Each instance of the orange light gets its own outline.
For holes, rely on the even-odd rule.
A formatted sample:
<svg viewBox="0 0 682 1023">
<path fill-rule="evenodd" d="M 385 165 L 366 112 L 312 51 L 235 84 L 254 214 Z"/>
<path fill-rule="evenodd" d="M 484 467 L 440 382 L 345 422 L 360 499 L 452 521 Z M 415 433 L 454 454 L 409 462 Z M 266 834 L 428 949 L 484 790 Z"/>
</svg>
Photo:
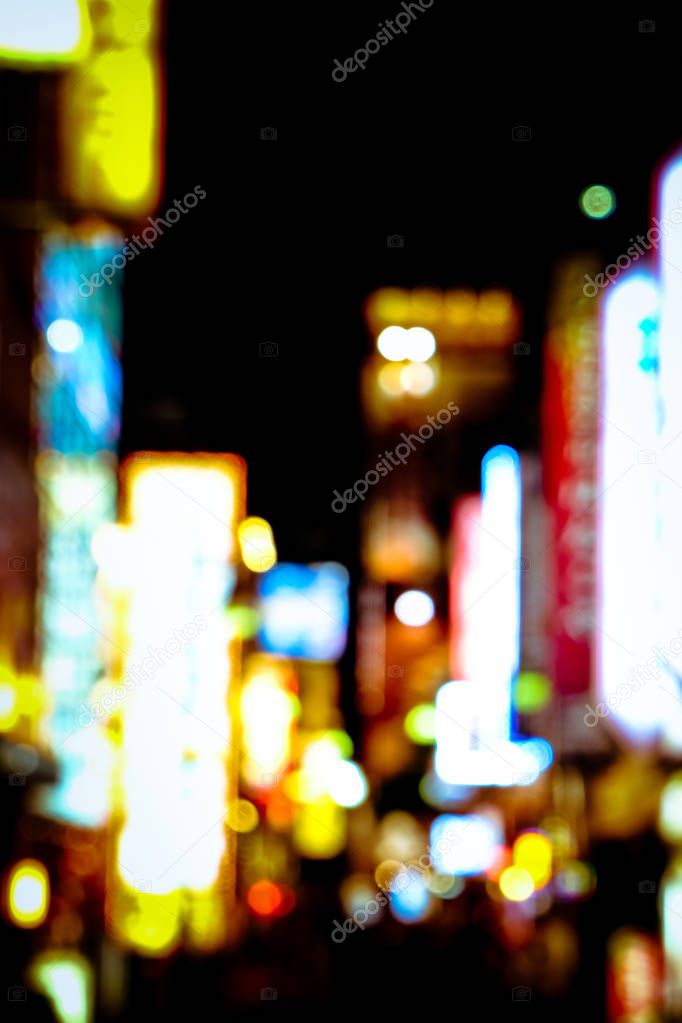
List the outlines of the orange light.
<svg viewBox="0 0 682 1023">
<path fill-rule="evenodd" d="M 252 911 L 259 916 L 267 917 L 276 916 L 283 902 L 283 894 L 279 886 L 273 882 L 266 880 L 255 882 L 250 888 L 247 895 L 247 902 Z"/>
</svg>

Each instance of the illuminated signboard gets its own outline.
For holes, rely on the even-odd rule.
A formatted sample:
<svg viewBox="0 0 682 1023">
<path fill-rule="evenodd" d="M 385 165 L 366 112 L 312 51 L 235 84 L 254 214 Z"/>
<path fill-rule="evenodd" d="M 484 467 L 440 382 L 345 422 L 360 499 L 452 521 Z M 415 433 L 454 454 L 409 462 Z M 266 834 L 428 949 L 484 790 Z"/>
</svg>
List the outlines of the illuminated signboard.
<svg viewBox="0 0 682 1023">
<path fill-rule="evenodd" d="M 261 577 L 259 588 L 261 616 L 260 643 L 265 651 L 291 657 L 322 661 L 334 661 L 340 657 L 346 645 L 348 621 L 348 594 L 349 578 L 346 569 L 338 564 L 301 565 L 281 563 Z"/>
<path fill-rule="evenodd" d="M 0 4 L 0 64 L 16 65 L 25 69 L 35 68 L 41 69 L 76 63 L 85 57 L 91 41 L 91 27 L 86 0 L 21 0 L 20 4 L 10 1 Z"/>
<path fill-rule="evenodd" d="M 122 738 L 116 784 L 115 869 L 108 896 L 109 918 L 116 939 L 151 957 L 167 954 L 179 941 L 185 927 L 187 944 L 202 951 L 218 947 L 226 938 L 234 892 L 234 838 L 224 818 L 237 793 L 236 741 L 233 732 L 234 686 L 238 640 L 224 611 L 236 578 L 235 564 L 238 558 L 237 527 L 244 514 L 245 469 L 236 455 L 153 454 L 131 458 L 124 467 L 123 482 L 129 542 L 135 547 L 124 626 L 127 638 L 120 709 Z"/>
<path fill-rule="evenodd" d="M 120 429 L 121 377 L 119 358 L 121 323 L 120 285 L 117 281 L 86 299 L 79 290 L 80 274 L 90 275 L 114 253 L 122 240 L 114 233 L 103 229 L 93 232 L 51 234 L 46 241 L 40 272 L 38 318 L 45 342 L 35 364 L 35 412 L 39 453 L 35 463 L 42 536 L 37 611 L 38 646 L 41 651 L 41 676 L 52 706 L 46 725 L 46 739 L 58 758 L 59 784 L 45 793 L 44 809 L 79 824 L 101 824 L 107 808 L 107 751 L 100 732 L 79 727 L 81 708 L 103 668 L 103 637 L 94 590 L 96 567 L 90 547 L 97 528 L 116 518 L 117 470 L 115 451 Z"/>
<path fill-rule="evenodd" d="M 161 73 L 158 54 L 159 6 L 157 0 L 135 0 L 132 4 L 92 3 L 93 41 L 87 60 L 65 76 L 62 85 L 62 140 L 64 184 L 68 195 L 82 207 L 133 218 L 151 212 L 159 197 L 163 157 L 162 144 Z"/>
<path fill-rule="evenodd" d="M 584 257 L 562 265 L 555 281 L 546 346 L 542 412 L 544 489 L 551 516 L 551 535 L 545 547 L 554 589 L 554 598 L 551 605 L 550 672 L 558 692 L 566 694 L 584 692 L 590 688 L 593 651 L 592 641 L 595 616 L 596 511 L 597 489 L 596 470 L 599 415 L 599 349 L 596 299 L 582 294 L 585 269 L 597 272 L 590 258 Z"/>
<path fill-rule="evenodd" d="M 682 161 L 678 156 L 664 167 L 659 184 L 656 226 L 649 231 L 649 239 L 661 249 L 659 277 L 646 273 L 630 273 L 611 285 L 605 301 L 602 333 L 603 369 L 599 463 L 599 616 L 597 633 L 599 718 L 607 718 L 634 743 L 661 741 L 667 750 L 682 749 L 682 704 L 680 688 L 682 643 L 682 598 L 679 585 L 682 557 L 680 526 L 682 507 L 679 456 L 682 425 L 679 396 L 682 367 L 680 339 L 682 303 L 676 269 L 671 265 L 682 256 Z"/>
<path fill-rule="evenodd" d="M 544 740 L 515 741 L 512 716 L 512 693 L 519 671 L 521 606 L 520 576 L 522 561 L 521 519 L 521 471 L 518 453 L 504 444 L 490 449 L 482 461 L 482 495 L 461 500 L 454 510 L 455 543 L 450 585 L 451 644 L 450 655 L 454 679 L 439 687 L 436 698 L 434 770 L 441 781 L 451 785 L 500 785 L 531 784 L 551 760 L 551 750 Z"/>
<path fill-rule="evenodd" d="M 511 344 L 518 336 L 521 324 L 520 308 L 512 295 L 505 291 L 490 290 L 479 293 L 463 289 L 453 289 L 445 292 L 434 289 L 421 289 L 407 290 L 395 288 L 386 288 L 373 293 L 368 299 L 365 308 L 365 316 L 371 330 L 377 337 L 387 328 L 396 326 L 408 329 L 416 327 L 434 332 L 438 343 L 446 346 L 469 345 L 498 347 Z"/>
<path fill-rule="evenodd" d="M 647 661 L 658 633 L 657 595 L 659 586 L 658 499 L 659 482 L 653 465 L 637 459 L 638 446 L 651 457 L 657 445 L 658 417 L 658 386 L 653 364 L 644 358 L 652 335 L 648 326 L 658 322 L 659 291 L 652 277 L 639 273 L 616 284 L 606 298 L 603 331 L 602 421 L 599 466 L 599 554 L 601 569 L 599 580 L 599 628 L 596 633 L 600 695 L 626 733 L 641 739 L 654 737 L 660 726 L 662 697 L 658 685 L 632 685 L 632 672 Z"/>
</svg>

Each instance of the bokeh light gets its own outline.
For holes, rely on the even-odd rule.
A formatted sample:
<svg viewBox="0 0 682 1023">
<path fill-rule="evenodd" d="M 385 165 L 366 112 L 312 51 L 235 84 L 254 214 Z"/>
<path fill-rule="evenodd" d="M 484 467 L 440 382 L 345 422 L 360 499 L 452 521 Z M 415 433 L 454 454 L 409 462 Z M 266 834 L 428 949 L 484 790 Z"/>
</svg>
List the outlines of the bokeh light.
<svg viewBox="0 0 682 1023">
<path fill-rule="evenodd" d="M 533 878 L 527 870 L 517 866 L 510 866 L 503 871 L 499 878 L 499 886 L 500 890 L 506 899 L 515 902 L 521 902 L 526 900 L 532 896 L 535 889 Z"/>
<path fill-rule="evenodd" d="M 436 709 L 433 704 L 421 704 L 412 708 L 405 717 L 404 726 L 406 734 L 413 742 L 423 745 L 431 745 L 435 740 L 435 729 Z"/>
<path fill-rule="evenodd" d="M 48 874 L 43 864 L 33 859 L 25 859 L 15 864 L 9 873 L 6 898 L 9 918 L 16 925 L 23 928 L 34 928 L 43 923 L 47 915 L 50 898 L 50 887 Z"/>
<path fill-rule="evenodd" d="M 83 342 L 83 332 L 81 326 L 73 320 L 63 318 L 52 321 L 48 326 L 46 332 L 46 339 L 51 348 L 58 353 L 67 354 L 75 351 Z"/>
<path fill-rule="evenodd" d="M 432 598 L 423 591 L 415 590 L 409 590 L 402 593 L 396 600 L 394 607 L 395 614 L 399 621 L 410 627 L 420 627 L 429 623 L 434 618 L 435 610 Z"/>
<path fill-rule="evenodd" d="M 616 207 L 616 200 L 613 191 L 605 185 L 595 184 L 588 187 L 581 192 L 579 203 L 582 211 L 589 219 L 605 219 L 613 213 Z"/>
</svg>

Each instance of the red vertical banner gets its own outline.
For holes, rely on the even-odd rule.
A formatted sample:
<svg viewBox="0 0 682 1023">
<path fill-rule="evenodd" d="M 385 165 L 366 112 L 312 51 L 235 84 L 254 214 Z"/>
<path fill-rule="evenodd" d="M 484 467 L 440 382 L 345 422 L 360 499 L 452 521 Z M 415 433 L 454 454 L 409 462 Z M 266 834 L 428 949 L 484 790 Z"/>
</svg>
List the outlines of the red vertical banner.
<svg viewBox="0 0 682 1023">
<path fill-rule="evenodd" d="M 449 584 L 450 592 L 450 617 L 449 658 L 450 672 L 453 679 L 459 679 L 464 677 L 467 612 L 474 603 L 484 595 L 480 591 L 480 580 L 476 573 L 477 556 L 481 514 L 481 497 L 477 494 L 463 497 L 455 502 L 452 519 L 452 561 Z"/>
<path fill-rule="evenodd" d="M 546 505 L 542 487 L 542 465 L 538 456 L 524 454 L 521 459 L 522 473 L 522 543 L 521 578 L 521 637 L 520 666 L 522 671 L 540 672 L 546 675 L 549 671 L 550 638 L 553 624 L 549 600 L 551 593 L 548 571 L 547 549 L 551 539 Z"/>
<path fill-rule="evenodd" d="M 595 300 L 584 296 L 582 290 L 583 275 L 595 269 L 585 258 L 563 266 L 556 281 L 545 355 L 545 373 L 542 409 L 544 486 L 550 514 L 550 533 L 547 557 L 553 604 L 550 655 L 550 669 L 557 692 L 565 694 L 586 692 L 590 687 L 592 667 L 592 642 L 595 625 L 596 519 L 599 368 L 597 309 Z"/>
</svg>

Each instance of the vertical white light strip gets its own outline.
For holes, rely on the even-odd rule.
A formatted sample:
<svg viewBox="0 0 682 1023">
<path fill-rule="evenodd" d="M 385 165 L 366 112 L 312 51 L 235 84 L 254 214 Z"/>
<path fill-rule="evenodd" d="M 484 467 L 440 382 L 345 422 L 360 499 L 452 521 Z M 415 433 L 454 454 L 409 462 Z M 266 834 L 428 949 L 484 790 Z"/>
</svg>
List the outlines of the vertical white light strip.
<svg viewBox="0 0 682 1023">
<path fill-rule="evenodd" d="M 679 636 L 682 625 L 682 464 L 682 158 L 678 157 L 663 171 L 657 201 L 657 213 L 660 243 L 661 316 L 658 353 L 659 386 L 663 411 L 658 456 L 661 545 L 663 554 L 658 585 L 660 608 L 660 644 L 666 649 Z M 682 672 L 682 663 L 664 659 L 659 691 L 662 697 L 662 721 L 669 745 L 682 750 L 682 717 L 681 690 L 678 680 Z"/>
<path fill-rule="evenodd" d="M 226 599 L 232 539 L 228 523 L 236 501 L 231 478 L 210 468 L 163 464 L 159 469 L 137 471 L 132 489 L 132 523 L 136 534 L 137 570 L 130 611 L 128 665 L 143 665 L 152 656 L 160 663 L 152 680 L 138 687 L 125 704 L 123 742 L 127 819 L 121 839 L 124 869 L 156 883 L 159 892 L 186 887 L 207 888 L 216 879 L 224 838 L 221 829 L 184 856 L 188 835 L 201 834 L 224 814 L 226 802 L 224 760 L 230 744 L 226 692 L 230 671 L 227 626 L 219 612 Z M 210 760 L 224 761 L 219 771 L 210 770 Z M 192 622 L 194 639 L 184 639 Z"/>
<path fill-rule="evenodd" d="M 449 682 L 440 687 L 436 699 L 436 746 L 433 770 L 444 783 L 464 785 L 500 785 L 531 784 L 549 762 L 544 754 L 544 762 L 531 742 L 516 742 L 512 737 L 512 691 L 519 670 L 521 594 L 520 589 L 521 553 L 521 473 L 519 453 L 504 444 L 490 449 L 482 461 L 482 501 L 460 506 L 455 516 L 455 527 L 460 534 L 454 544 L 460 551 L 451 579 L 452 613 L 451 657 L 453 667 L 460 668 L 462 680 Z"/>
<path fill-rule="evenodd" d="M 633 673 L 651 657 L 658 630 L 656 603 L 659 564 L 656 449 L 658 445 L 658 399 L 655 360 L 650 358 L 651 335 L 657 323 L 659 295 L 654 279 L 644 273 L 627 277 L 610 289 L 605 303 L 602 336 L 602 383 L 600 417 L 598 543 L 598 605 L 596 645 L 598 687 L 601 700 L 611 712 L 611 719 L 632 739 L 644 741 L 657 733 L 660 717 L 660 689 L 655 678 L 635 686 Z"/>
<path fill-rule="evenodd" d="M 505 445 L 498 445 L 485 454 L 482 464 L 482 495 L 480 527 L 477 546 L 477 588 L 476 601 L 466 613 L 467 638 L 463 651 L 465 677 L 476 682 L 479 692 L 479 735 L 484 742 L 507 741 L 511 738 L 512 685 L 518 672 L 520 632 L 521 489 L 520 464 L 517 452 Z"/>
<path fill-rule="evenodd" d="M 224 609 L 233 589 L 237 523 L 243 514 L 244 486 L 242 462 L 231 456 L 152 455 L 150 464 L 126 464 L 127 511 L 135 548 L 135 572 L 129 601 L 126 676 L 143 678 L 122 701 L 121 829 L 116 848 L 117 879 L 112 908 L 117 936 L 151 955 L 166 951 L 179 936 L 176 893 L 195 893 L 209 902 L 202 908 L 207 938 L 219 938 L 230 902 L 227 888 L 218 889 L 229 855 L 223 819 L 234 790 L 232 723 L 228 705 L 232 671 L 231 637 Z"/>
<path fill-rule="evenodd" d="M 463 680 L 449 682 L 439 687 L 436 697 L 434 770 L 443 782 L 455 784 L 459 783 L 465 766 L 470 760 L 469 754 L 474 747 L 478 720 L 479 708 L 475 683 Z"/>
</svg>

